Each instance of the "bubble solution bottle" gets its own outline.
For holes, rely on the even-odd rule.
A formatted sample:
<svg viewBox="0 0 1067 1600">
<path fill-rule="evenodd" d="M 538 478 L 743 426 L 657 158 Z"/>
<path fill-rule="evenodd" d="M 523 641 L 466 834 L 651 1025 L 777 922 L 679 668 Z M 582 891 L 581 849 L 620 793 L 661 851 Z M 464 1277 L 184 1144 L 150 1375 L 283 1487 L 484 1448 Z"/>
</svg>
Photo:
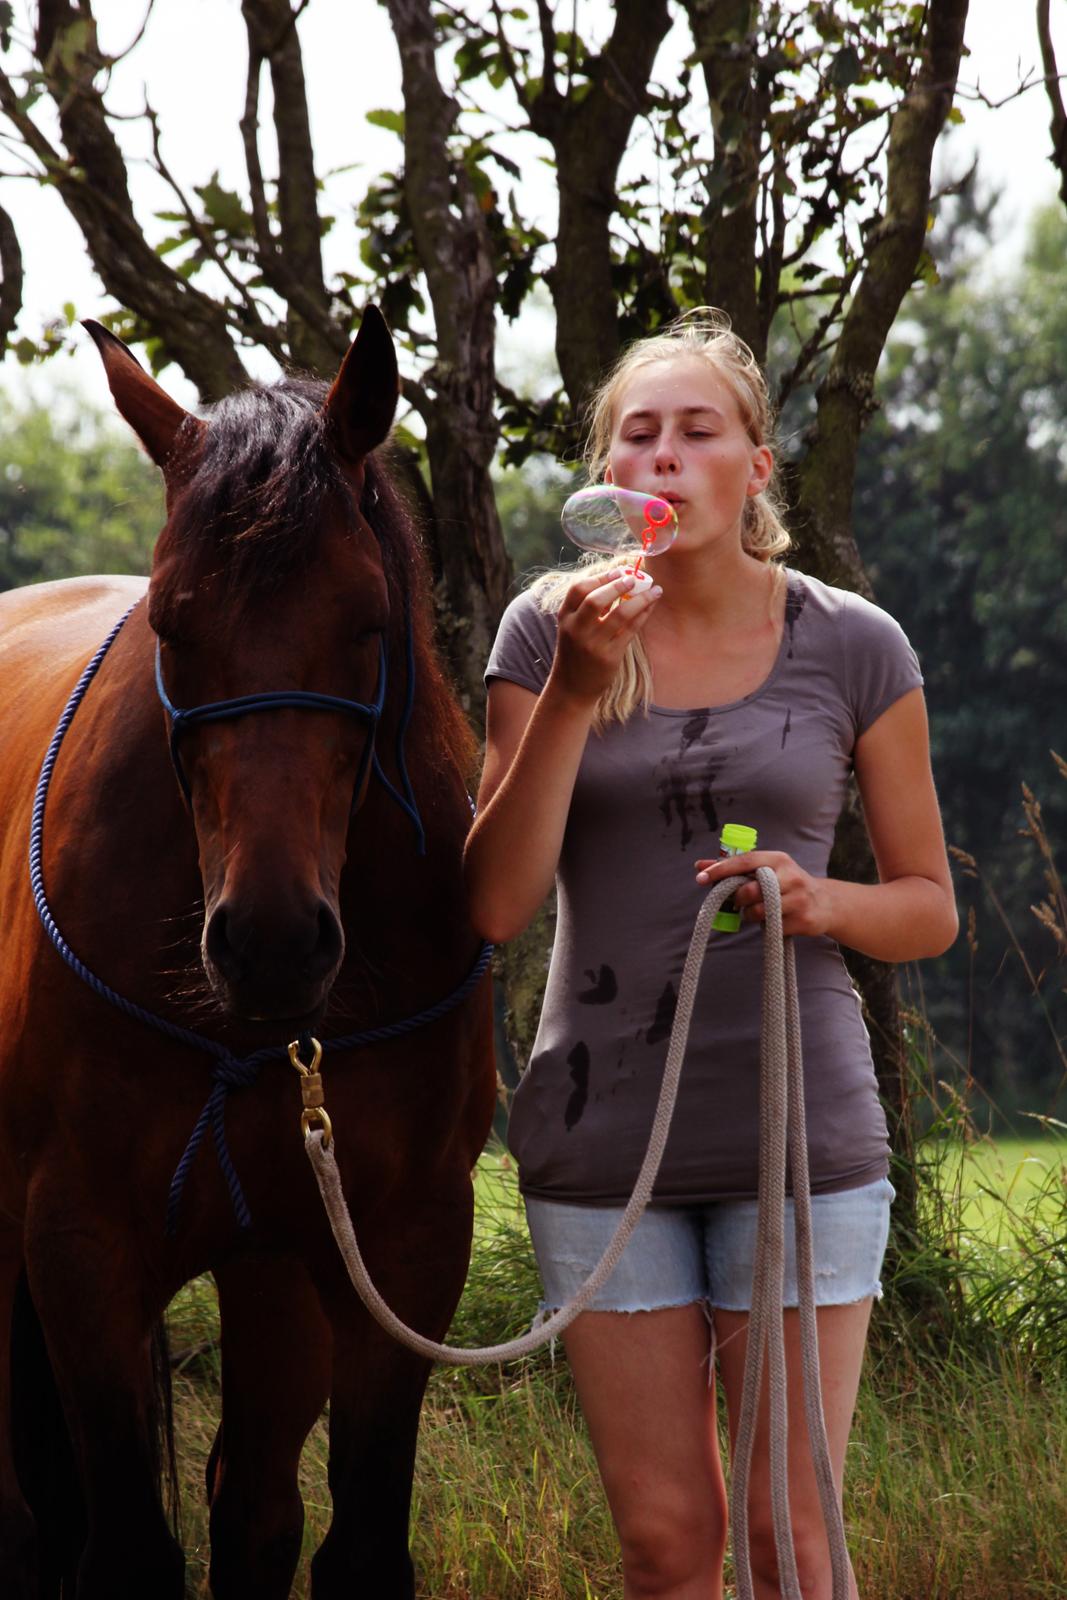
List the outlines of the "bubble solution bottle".
<svg viewBox="0 0 1067 1600">
<path fill-rule="evenodd" d="M 723 826 L 720 837 L 720 859 L 743 854 L 757 847 L 757 830 L 743 825 L 730 823 Z M 737 932 L 741 925 L 741 914 L 737 909 L 732 895 L 723 905 L 713 920 L 713 929 L 722 932 Z"/>
</svg>

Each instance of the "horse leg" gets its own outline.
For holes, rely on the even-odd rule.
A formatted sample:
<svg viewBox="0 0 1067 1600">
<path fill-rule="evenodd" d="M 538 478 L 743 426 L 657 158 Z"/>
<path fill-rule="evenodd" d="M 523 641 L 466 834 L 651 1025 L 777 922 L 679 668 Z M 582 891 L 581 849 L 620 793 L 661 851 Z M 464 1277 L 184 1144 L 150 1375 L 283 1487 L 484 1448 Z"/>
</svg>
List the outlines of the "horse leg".
<svg viewBox="0 0 1067 1600">
<path fill-rule="evenodd" d="M 160 1421 L 165 1399 L 157 1389 L 153 1358 L 155 1332 L 166 1295 L 150 1298 L 140 1263 L 116 1220 L 94 1217 L 87 1197 L 67 1198 L 54 1216 L 42 1198 L 27 1218 L 27 1275 L 70 1432 L 85 1501 L 86 1535 L 78 1568 L 76 1600 L 181 1600 L 184 1588 L 184 1556 L 169 1527 L 161 1499 Z M 169 1415 L 163 1415 L 164 1428 L 169 1435 Z"/>
<path fill-rule="evenodd" d="M 23 1271 L 16 1290 L 11 1352 L 13 1441 L 16 1472 L 36 1529 L 37 1594 L 40 1600 L 59 1600 L 64 1593 L 73 1595 L 78 1566 L 86 1534 L 85 1506 L 72 1444 L 40 1322 Z"/>
<path fill-rule="evenodd" d="M 420 1411 L 431 1364 L 389 1337 L 366 1313 L 346 1277 L 338 1292 L 327 1296 L 334 1328 L 334 1366 L 330 1410 L 329 1480 L 333 1503 L 332 1526 L 312 1562 L 313 1600 L 414 1600 L 415 1580 L 408 1542 L 411 1491 Z M 398 1196 L 389 1210 L 386 1233 L 381 1209 L 376 1214 L 374 1236 L 359 1241 L 373 1281 L 402 1320 L 432 1338 L 443 1339 L 462 1290 L 469 1254 L 471 1195 L 466 1173 L 450 1207 L 443 1197 L 427 1210 L 411 1210 Z"/>
<path fill-rule="evenodd" d="M 15 1387 L 23 1373 L 13 1370 L 14 1331 L 23 1268 L 21 1228 L 6 1224 L 0 1230 L 0 1593 L 8 1600 L 38 1600 L 35 1521 L 27 1504 L 15 1466 Z"/>
<path fill-rule="evenodd" d="M 297 1479 L 301 1448 L 329 1395 L 331 1332 L 306 1269 L 294 1258 L 242 1253 L 214 1272 L 219 1290 L 222 1338 L 222 1422 L 209 1465 L 212 1594 L 219 1600 L 286 1600 L 300 1554 L 304 1515 Z"/>
</svg>

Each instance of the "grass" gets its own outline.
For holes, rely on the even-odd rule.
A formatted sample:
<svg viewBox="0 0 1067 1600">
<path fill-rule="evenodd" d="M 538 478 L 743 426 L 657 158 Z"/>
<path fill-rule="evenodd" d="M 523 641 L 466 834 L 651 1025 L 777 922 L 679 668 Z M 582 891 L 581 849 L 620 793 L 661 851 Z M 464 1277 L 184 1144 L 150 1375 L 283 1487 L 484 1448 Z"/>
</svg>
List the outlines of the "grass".
<svg viewBox="0 0 1067 1600">
<path fill-rule="evenodd" d="M 1050 1299 L 1043 1312 L 1064 1318 L 1063 1141 L 965 1143 L 935 1137 L 924 1148 L 928 1217 L 970 1308 L 943 1349 L 914 1338 L 887 1301 L 859 1397 L 846 1489 L 846 1522 L 860 1592 L 865 1600 L 1048 1600 L 1067 1594 L 1067 1368 L 1044 1335 L 1039 1294 Z M 412 1540 L 424 1600 L 607 1600 L 621 1593 L 615 1541 L 564 1361 L 545 1353 L 516 1367 L 475 1372 L 439 1368 L 431 1379 L 424 1411 L 413 1505 Z M 469 1345 L 520 1332 L 537 1308 L 538 1288 L 510 1163 L 498 1150 L 484 1157 L 477 1174 L 478 1218 L 472 1274 L 449 1339 Z M 175 1372 L 189 1597 L 208 1596 L 203 1472 L 218 1410 L 217 1318 L 211 1280 L 201 1279 L 184 1290 L 171 1309 L 172 1346 L 186 1355 Z M 308 1521 L 294 1600 L 306 1597 L 308 1561 L 329 1523 L 325 1429 L 320 1422 L 305 1450 L 301 1477 Z"/>
</svg>

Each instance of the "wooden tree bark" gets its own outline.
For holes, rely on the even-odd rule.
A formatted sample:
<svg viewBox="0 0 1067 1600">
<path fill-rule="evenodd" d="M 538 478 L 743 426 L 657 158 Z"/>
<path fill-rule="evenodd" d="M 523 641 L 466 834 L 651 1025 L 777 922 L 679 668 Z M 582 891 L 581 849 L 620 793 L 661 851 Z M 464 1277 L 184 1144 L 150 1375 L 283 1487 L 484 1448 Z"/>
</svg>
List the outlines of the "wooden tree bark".
<svg viewBox="0 0 1067 1600">
<path fill-rule="evenodd" d="M 893 115 L 888 146 L 887 198 L 884 215 L 870 240 L 866 266 L 847 315 L 826 377 L 817 394 L 817 422 L 794 480 L 794 519 L 803 567 L 826 582 L 872 596 L 852 529 L 852 497 L 860 433 L 874 409 L 875 372 L 890 330 L 914 278 L 926 238 L 933 150 L 952 103 L 962 50 L 968 0 L 931 0 L 927 17 L 925 50 L 911 90 Z M 910 1140 L 907 1073 L 898 1009 L 895 969 L 846 950 L 847 964 L 863 994 L 880 1090 L 890 1116 L 890 1136 L 895 1150 L 906 1156 Z M 837 876 L 871 880 L 874 866 L 856 797 L 838 831 L 831 871 Z M 916 1197 L 913 1171 L 906 1159 L 899 1168 L 897 1227 L 914 1230 Z"/>
<path fill-rule="evenodd" d="M 1037 0 L 1037 22 L 1046 89 L 1051 111 L 1050 133 L 1052 142 L 1052 161 L 1060 176 L 1060 197 L 1067 206 L 1067 119 L 1056 56 L 1051 34 L 1050 13 L 1050 0 Z"/>
<path fill-rule="evenodd" d="M 299 39 L 289 0 L 241 0 L 249 44 L 248 86 L 242 127 L 258 249 L 263 276 L 287 303 L 287 342 L 292 362 L 326 377 L 335 370 L 348 345 L 348 332 L 332 319 L 330 299 L 324 284 L 315 168 Z M 259 78 L 264 61 L 270 66 L 279 167 L 278 195 L 279 237 L 275 239 L 268 216 L 257 142 Z"/>
<path fill-rule="evenodd" d="M 405 388 L 425 420 L 435 518 L 436 564 L 440 572 L 438 616 L 443 638 L 465 705 L 479 727 L 485 712 L 481 676 L 513 574 L 502 537 L 490 472 L 499 433 L 495 418 L 495 322 L 496 278 L 491 242 L 478 199 L 463 163 L 453 159 L 447 147 L 459 107 L 442 89 L 435 62 L 436 38 L 429 0 L 385 0 L 400 51 L 405 111 L 405 190 L 418 253 L 426 277 L 434 314 L 438 356 L 422 383 Z"/>
<path fill-rule="evenodd" d="M 526 102 L 531 129 L 550 141 L 556 157 L 559 193 L 559 217 L 555 265 L 546 276 L 556 312 L 556 352 L 565 388 L 575 414 L 579 414 L 603 373 L 619 354 L 617 295 L 612 273 L 610 224 L 617 205 L 616 175 L 636 118 L 647 106 L 648 82 L 658 48 L 671 24 L 667 0 L 616 0 L 613 32 L 600 56 L 590 63 L 591 85 L 583 98 L 568 96 L 560 87 L 554 62 L 555 34 L 546 0 L 538 0 L 542 27 L 543 73 L 540 91 Z"/>
<path fill-rule="evenodd" d="M 774 307 L 769 274 L 762 276 L 757 270 L 757 206 L 759 191 L 759 148 L 766 107 L 757 82 L 755 34 L 759 16 L 758 0 L 684 0 L 696 51 L 700 59 L 713 119 L 714 157 L 708 176 L 705 278 L 705 303 L 728 310 L 734 329 L 761 361 L 765 361 L 769 326 Z"/>
<path fill-rule="evenodd" d="M 96 271 L 110 293 L 149 322 L 167 350 L 194 382 L 205 399 L 218 398 L 247 378 L 234 349 L 223 309 L 166 265 L 144 238 L 130 200 L 124 159 L 107 120 L 101 95 L 93 83 L 102 63 L 96 40 L 96 25 L 86 0 L 77 9 L 66 0 L 41 0 L 35 49 L 57 108 L 67 155 L 55 150 L 22 107 L 7 75 L 0 72 L 0 105 L 50 177 L 81 230 Z"/>
</svg>

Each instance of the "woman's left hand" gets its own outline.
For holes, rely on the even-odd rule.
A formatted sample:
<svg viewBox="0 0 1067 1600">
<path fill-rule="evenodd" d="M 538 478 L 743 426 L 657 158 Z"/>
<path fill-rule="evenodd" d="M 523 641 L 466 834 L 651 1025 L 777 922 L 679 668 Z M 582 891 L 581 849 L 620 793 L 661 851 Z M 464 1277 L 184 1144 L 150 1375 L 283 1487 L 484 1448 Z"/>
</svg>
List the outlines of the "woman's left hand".
<svg viewBox="0 0 1067 1600">
<path fill-rule="evenodd" d="M 793 858 L 786 853 L 756 850 L 732 857 L 698 860 L 696 882 L 702 886 L 711 886 L 725 878 L 755 873 L 758 868 L 767 867 L 774 871 L 780 884 L 784 935 L 818 936 L 828 933 L 832 913 L 829 880 L 814 878 L 801 868 Z M 766 916 L 761 885 L 754 878 L 735 892 L 734 902 L 746 922 L 764 922 Z"/>
</svg>

